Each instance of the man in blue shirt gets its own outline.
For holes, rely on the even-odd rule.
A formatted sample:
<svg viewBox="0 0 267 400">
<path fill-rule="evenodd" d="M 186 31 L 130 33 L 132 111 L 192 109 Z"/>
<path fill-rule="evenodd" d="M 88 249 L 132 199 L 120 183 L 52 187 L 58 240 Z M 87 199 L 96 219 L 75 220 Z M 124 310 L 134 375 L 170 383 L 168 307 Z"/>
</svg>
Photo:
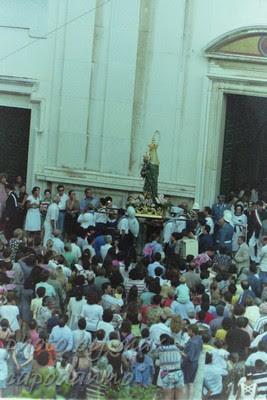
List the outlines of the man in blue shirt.
<svg viewBox="0 0 267 400">
<path fill-rule="evenodd" d="M 83 212 L 87 210 L 88 206 L 89 205 L 90 205 L 95 209 L 97 209 L 99 205 L 99 200 L 98 198 L 93 196 L 93 192 L 91 188 L 87 187 L 84 192 L 85 196 L 80 202 L 80 211 Z"/>
<path fill-rule="evenodd" d="M 68 319 L 67 315 L 60 317 L 58 324 L 52 330 L 49 339 L 49 343 L 54 345 L 56 352 L 59 353 L 69 352 L 73 350 L 73 334 L 70 328 L 66 325 Z"/>
<path fill-rule="evenodd" d="M 231 253 L 232 251 L 232 240 L 234 232 L 234 228 L 233 227 L 230 223 L 232 219 L 232 215 L 230 211 L 226 210 L 224 213 L 223 218 L 221 218 L 219 222 L 220 224 L 220 228 L 218 232 L 217 242 L 218 246 L 226 247 Z"/>
</svg>

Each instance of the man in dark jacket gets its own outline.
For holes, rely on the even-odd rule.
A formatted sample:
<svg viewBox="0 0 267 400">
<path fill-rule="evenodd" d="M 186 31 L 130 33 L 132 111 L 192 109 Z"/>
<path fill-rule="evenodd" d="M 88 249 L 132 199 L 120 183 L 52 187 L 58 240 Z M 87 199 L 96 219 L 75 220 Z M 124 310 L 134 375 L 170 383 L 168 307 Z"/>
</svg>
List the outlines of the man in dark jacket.
<svg viewBox="0 0 267 400">
<path fill-rule="evenodd" d="M 5 225 L 4 231 L 6 239 L 9 240 L 12 236 L 14 231 L 18 226 L 18 205 L 17 198 L 13 190 L 14 189 L 11 184 L 7 184 L 6 187 L 7 197 L 4 214 L 3 217 L 4 227 Z"/>
</svg>

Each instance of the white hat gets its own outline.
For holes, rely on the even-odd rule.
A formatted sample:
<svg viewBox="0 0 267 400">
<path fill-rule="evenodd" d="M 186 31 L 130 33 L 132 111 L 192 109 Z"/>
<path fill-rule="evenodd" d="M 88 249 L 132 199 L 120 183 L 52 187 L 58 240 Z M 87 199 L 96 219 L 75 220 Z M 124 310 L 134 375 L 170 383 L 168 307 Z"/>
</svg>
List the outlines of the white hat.
<svg viewBox="0 0 267 400">
<path fill-rule="evenodd" d="M 194 203 L 192 207 L 192 210 L 200 210 L 200 206 L 199 203 L 195 202 Z"/>
<path fill-rule="evenodd" d="M 223 219 L 227 222 L 230 223 L 232 220 L 232 215 L 231 211 L 227 210 L 225 210 L 223 215 Z"/>
<path fill-rule="evenodd" d="M 77 270 L 78 272 L 82 272 L 83 271 L 83 267 L 79 264 L 75 264 L 74 266 Z"/>
<path fill-rule="evenodd" d="M 91 219 L 91 217 L 90 213 L 86 212 L 88 213 L 83 214 L 83 224 L 82 222 L 81 226 L 83 229 L 87 229 L 89 227 Z"/>
<path fill-rule="evenodd" d="M 172 206 L 170 212 L 172 213 L 170 214 L 175 214 L 176 216 L 179 215 L 180 215 L 185 211 L 181 208 L 176 206 Z"/>
</svg>

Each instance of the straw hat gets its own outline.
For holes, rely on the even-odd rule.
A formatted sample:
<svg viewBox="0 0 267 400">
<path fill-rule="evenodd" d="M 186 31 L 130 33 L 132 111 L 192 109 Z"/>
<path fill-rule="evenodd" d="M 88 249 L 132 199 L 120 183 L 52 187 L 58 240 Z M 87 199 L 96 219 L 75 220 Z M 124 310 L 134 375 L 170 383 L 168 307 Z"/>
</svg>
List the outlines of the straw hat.
<svg viewBox="0 0 267 400">
<path fill-rule="evenodd" d="M 107 346 L 110 351 L 114 353 L 118 353 L 122 351 L 123 349 L 123 345 L 121 341 L 116 339 L 112 339 L 114 340 L 111 340 L 107 342 Z"/>
<path fill-rule="evenodd" d="M 232 215 L 231 211 L 227 210 L 225 210 L 223 216 L 224 221 L 227 221 L 225 222 L 230 223 L 232 220 Z"/>
</svg>

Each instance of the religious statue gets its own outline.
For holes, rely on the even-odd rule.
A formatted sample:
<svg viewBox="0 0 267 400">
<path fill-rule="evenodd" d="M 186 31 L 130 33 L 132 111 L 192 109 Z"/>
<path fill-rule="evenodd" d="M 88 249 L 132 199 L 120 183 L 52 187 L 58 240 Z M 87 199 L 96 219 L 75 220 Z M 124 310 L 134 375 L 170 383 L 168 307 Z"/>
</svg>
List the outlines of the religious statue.
<svg viewBox="0 0 267 400">
<path fill-rule="evenodd" d="M 160 132 L 156 131 L 152 138 L 151 144 L 148 144 L 149 152 L 144 155 L 143 159 L 143 163 L 141 171 L 141 177 L 144 178 L 144 185 L 143 190 L 146 198 L 150 198 L 155 202 L 158 195 L 158 188 L 159 166 L 159 161 L 157 153 L 157 150 L 159 142 L 159 133 Z"/>
</svg>

